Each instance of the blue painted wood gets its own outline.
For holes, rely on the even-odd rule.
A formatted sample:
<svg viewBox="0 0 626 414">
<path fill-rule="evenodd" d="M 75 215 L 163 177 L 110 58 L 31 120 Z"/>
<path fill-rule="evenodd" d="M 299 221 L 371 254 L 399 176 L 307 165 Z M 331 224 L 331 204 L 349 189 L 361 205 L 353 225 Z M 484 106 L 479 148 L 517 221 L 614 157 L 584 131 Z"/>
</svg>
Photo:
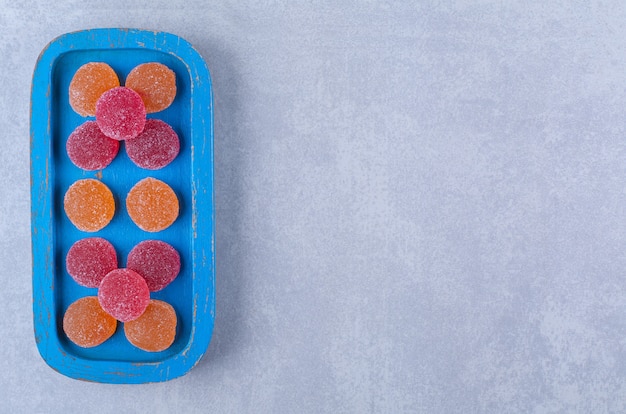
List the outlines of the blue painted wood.
<svg viewBox="0 0 626 414">
<path fill-rule="evenodd" d="M 53 369 L 71 378 L 110 383 L 139 383 L 165 381 L 185 374 L 199 361 L 209 344 L 213 329 L 215 308 L 214 271 L 213 146 L 213 123 L 212 90 L 209 71 L 203 59 L 186 40 L 172 34 L 131 29 L 96 29 L 65 34 L 51 42 L 40 55 L 33 76 L 31 107 L 31 182 L 33 261 L 33 302 L 35 337 L 40 354 Z M 167 301 L 175 308 L 178 316 L 177 336 L 171 348 L 157 353 L 149 353 L 135 348 L 126 339 L 120 322 L 114 336 L 100 346 L 87 349 L 76 346 L 67 339 L 62 329 L 63 313 L 73 301 L 84 296 L 97 295 L 97 290 L 80 286 L 74 282 L 65 269 L 65 257 L 71 245 L 80 238 L 101 236 L 112 242 L 117 251 L 120 267 L 124 267 L 129 249 L 144 239 L 159 239 L 171 244 L 181 253 L 181 272 L 171 284 L 161 291 L 152 293 L 150 297 Z M 83 63 L 100 60 L 111 65 L 123 82 L 130 70 L 140 63 L 158 61 L 173 69 L 177 77 L 177 97 L 167 110 L 147 116 L 167 121 L 180 136 L 181 152 L 172 163 L 161 170 L 149 171 L 135 166 L 127 156 L 123 144 L 114 162 L 101 171 L 83 171 L 71 163 L 65 151 L 65 141 L 73 129 L 87 120 L 74 112 L 68 103 L 68 87 L 73 74 Z M 173 225 L 158 234 L 141 231 L 130 219 L 125 208 L 125 196 L 135 183 L 148 176 L 163 180 L 174 189 L 180 200 L 180 215 Z M 108 226 L 96 233 L 81 232 L 72 225 L 63 211 L 63 196 L 69 186 L 80 178 L 96 178 L 105 183 L 114 193 L 116 204 L 115 216 Z"/>
</svg>

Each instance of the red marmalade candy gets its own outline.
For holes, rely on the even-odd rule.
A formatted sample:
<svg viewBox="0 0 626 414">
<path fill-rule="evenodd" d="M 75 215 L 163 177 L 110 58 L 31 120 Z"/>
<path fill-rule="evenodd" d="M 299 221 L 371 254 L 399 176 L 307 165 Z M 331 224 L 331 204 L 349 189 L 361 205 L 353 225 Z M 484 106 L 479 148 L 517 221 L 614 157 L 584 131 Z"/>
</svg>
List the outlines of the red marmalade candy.
<svg viewBox="0 0 626 414">
<path fill-rule="evenodd" d="M 150 292 L 144 278 L 133 270 L 123 268 L 114 270 L 107 274 L 101 282 L 98 292 L 98 299 L 100 304 L 105 311 L 116 319 L 122 322 L 127 322 L 135 319 L 142 315 L 149 303 L 150 299 Z"/>
<path fill-rule="evenodd" d="M 164 288 L 175 279 L 180 270 L 180 256 L 176 250 L 169 244 L 158 240 L 147 240 L 139 243 L 130 251 L 127 261 L 127 268 L 134 270 L 145 278 L 150 292 L 158 291 Z"/>
<path fill-rule="evenodd" d="M 105 92 L 98 100 L 96 104 L 96 121 L 100 129 L 107 137 L 119 140 L 123 140 L 132 139 L 136 137 L 143 131 L 146 120 L 146 112 L 145 107 L 140 95 L 131 89 L 124 87 L 116 87 Z"/>
<path fill-rule="evenodd" d="M 130 159 L 138 166 L 145 169 L 154 170 L 162 168 L 169 164 L 178 154 L 180 147 L 178 135 L 168 124 L 163 121 L 156 119 L 147 119 L 143 132 L 133 139 L 126 142 L 126 151 Z"/>
<path fill-rule="evenodd" d="M 82 239 L 74 243 L 69 250 L 66 257 L 66 268 L 71 277 L 80 285 L 91 288 L 97 288 L 104 277 L 110 272 L 118 267 L 116 251 L 111 243 L 104 239 L 95 237 Z"/>
<path fill-rule="evenodd" d="M 105 168 L 111 163 L 117 154 L 120 146 L 119 141 L 110 138 L 103 134 L 95 121 L 87 121 L 76 128 L 68 138 L 66 145 L 66 151 L 71 161 L 77 166 L 82 169 L 91 171 Z"/>
</svg>

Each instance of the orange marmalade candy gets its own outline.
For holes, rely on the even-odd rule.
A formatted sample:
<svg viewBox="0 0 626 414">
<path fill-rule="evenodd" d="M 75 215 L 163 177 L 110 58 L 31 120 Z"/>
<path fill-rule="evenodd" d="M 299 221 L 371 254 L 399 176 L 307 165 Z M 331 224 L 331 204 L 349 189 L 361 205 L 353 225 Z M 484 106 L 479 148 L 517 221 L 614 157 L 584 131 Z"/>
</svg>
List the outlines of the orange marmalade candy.
<svg viewBox="0 0 626 414">
<path fill-rule="evenodd" d="M 151 62 L 139 65 L 132 70 L 127 77 L 125 86 L 136 91 L 143 99 L 147 113 L 152 113 L 162 111 L 171 105 L 176 95 L 176 80 L 175 73 L 165 65 L 155 62 Z"/>
<path fill-rule="evenodd" d="M 127 257 L 127 268 L 133 270 L 141 275 L 145 279 L 149 289 L 152 292 L 158 291 L 164 288 L 176 278 L 179 273 L 181 265 L 179 253 L 168 243 L 158 240 L 144 240 L 135 246 L 129 253 Z"/>
<path fill-rule="evenodd" d="M 69 102 L 72 108 L 79 114 L 84 117 L 91 116 L 95 116 L 96 102 L 105 91 L 120 86 L 119 78 L 112 68 L 108 64 L 101 62 L 90 62 L 80 67 L 74 75 L 69 86 Z"/>
<path fill-rule="evenodd" d="M 99 181 L 94 179 L 84 179 L 74 182 L 67 191 L 64 198 L 64 207 L 66 214 L 70 220 L 79 230 L 87 232 L 95 232 L 103 228 L 110 222 L 113 217 L 115 209 L 115 203 L 112 193 L 106 185 Z"/>
<path fill-rule="evenodd" d="M 147 232 L 157 232 L 165 229 L 171 225 L 177 218 L 179 210 L 178 198 L 172 189 L 166 183 L 154 178 L 148 177 L 138 182 L 129 192 L 126 199 L 126 207 L 129 215 L 138 227 Z"/>
<path fill-rule="evenodd" d="M 167 303 L 162 301 L 153 299 L 140 317 L 124 324 L 124 332 L 129 342 L 138 348 L 148 352 L 159 352 L 169 348 L 174 341 L 176 334 L 177 319 L 175 311 L 173 307 Z"/>
<path fill-rule="evenodd" d="M 77 345 L 85 348 L 94 347 L 101 344 L 111 337 L 115 332 L 117 325 L 117 321 L 103 310 L 100 305 L 97 297 L 93 296 L 87 296 L 79 299 L 72 303 L 67 309 L 63 318 L 63 329 L 69 339 Z"/>
</svg>

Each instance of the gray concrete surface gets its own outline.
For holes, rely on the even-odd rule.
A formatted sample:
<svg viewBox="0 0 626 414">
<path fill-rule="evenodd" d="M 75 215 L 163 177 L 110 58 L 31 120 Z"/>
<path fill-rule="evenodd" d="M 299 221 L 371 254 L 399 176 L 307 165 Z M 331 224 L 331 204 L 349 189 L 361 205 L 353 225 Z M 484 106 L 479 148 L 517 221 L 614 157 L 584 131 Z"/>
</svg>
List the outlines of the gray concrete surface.
<svg viewBox="0 0 626 414">
<path fill-rule="evenodd" d="M 333 2 L 61 1 L 43 7 L 19 0 L 0 2 L 0 126 L 2 146 L 0 153 L 0 275 L 0 383 L 2 412 L 257 413 L 626 413 L 626 91 L 626 6 L 624 2 L 518 1 Z M 173 32 L 191 41 L 206 59 L 213 75 L 215 98 L 215 174 L 217 286 L 216 330 L 204 360 L 187 375 L 171 382 L 136 386 L 91 384 L 68 379 L 49 369 L 37 353 L 32 333 L 29 174 L 29 97 L 32 71 L 39 52 L 53 37 L 70 31 L 99 27 L 134 27 Z"/>
</svg>

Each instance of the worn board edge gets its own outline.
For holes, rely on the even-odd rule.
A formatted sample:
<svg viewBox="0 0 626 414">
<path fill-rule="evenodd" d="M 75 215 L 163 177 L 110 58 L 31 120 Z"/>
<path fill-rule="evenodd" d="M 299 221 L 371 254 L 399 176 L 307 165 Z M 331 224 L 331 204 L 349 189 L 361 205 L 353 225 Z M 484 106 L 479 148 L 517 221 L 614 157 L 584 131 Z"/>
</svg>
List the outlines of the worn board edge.
<svg viewBox="0 0 626 414">
<path fill-rule="evenodd" d="M 165 381 L 184 375 L 198 363 L 208 348 L 213 331 L 215 312 L 214 219 L 213 188 L 213 105 L 210 71 L 201 56 L 186 40 L 170 33 L 132 29 L 110 29 L 87 30 L 65 34 L 51 41 L 39 56 L 33 76 L 31 95 L 30 133 L 31 161 L 31 218 L 33 269 L 33 304 L 35 340 L 40 354 L 50 367 L 68 377 L 90 381 L 110 383 L 140 383 Z M 201 103 L 191 102 L 192 237 L 193 317 L 190 339 L 181 352 L 166 360 L 155 363 L 87 360 L 65 352 L 56 334 L 59 317 L 54 310 L 54 262 L 53 193 L 54 173 L 51 150 L 51 77 L 55 61 L 65 53 L 84 48 L 94 49 L 129 48 L 129 47 L 150 49 L 174 55 L 188 68 L 191 78 L 192 96 L 204 96 Z"/>
</svg>

